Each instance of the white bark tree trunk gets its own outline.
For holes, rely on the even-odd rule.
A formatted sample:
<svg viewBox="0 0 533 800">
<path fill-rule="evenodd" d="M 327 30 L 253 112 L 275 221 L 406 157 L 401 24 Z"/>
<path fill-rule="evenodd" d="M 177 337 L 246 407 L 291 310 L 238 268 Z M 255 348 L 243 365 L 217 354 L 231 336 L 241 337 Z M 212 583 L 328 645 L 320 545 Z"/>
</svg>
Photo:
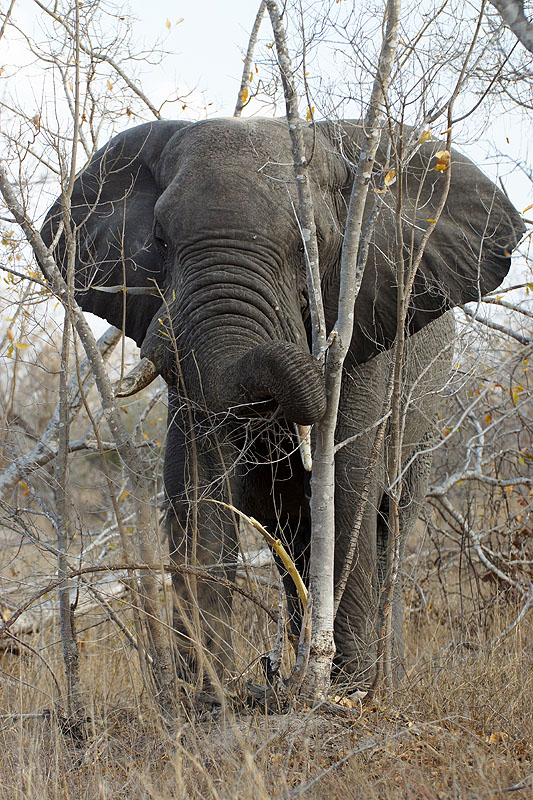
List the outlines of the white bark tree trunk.
<svg viewBox="0 0 533 800">
<path fill-rule="evenodd" d="M 334 608 L 335 486 L 335 433 L 342 380 L 343 366 L 351 341 L 354 322 L 354 307 L 362 281 L 365 265 L 359 258 L 363 218 L 376 153 L 380 137 L 384 103 L 388 89 L 398 41 L 400 0 L 388 0 L 386 11 L 386 28 L 368 110 L 365 118 L 362 148 L 352 189 L 346 225 L 341 262 L 341 275 L 337 318 L 327 355 L 326 372 L 327 409 L 324 417 L 317 426 L 317 442 L 313 459 L 312 496 L 311 504 L 313 525 L 311 546 L 310 589 L 314 602 L 311 653 L 305 691 L 315 701 L 322 700 L 328 691 L 334 648 L 326 644 L 333 641 Z"/>
<path fill-rule="evenodd" d="M 366 119 L 362 150 L 353 186 L 345 231 L 341 268 L 341 280 L 337 320 L 327 353 L 326 372 L 327 412 L 316 428 L 316 444 L 313 462 L 311 513 L 312 525 L 310 569 L 310 591 L 313 601 L 312 631 L 309 664 L 303 686 L 303 693 L 314 702 L 322 701 L 329 689 L 331 670 L 335 650 L 333 629 L 334 625 L 335 475 L 335 433 L 344 361 L 350 345 L 353 329 L 353 310 L 363 277 L 364 261 L 358 261 L 364 210 L 380 135 L 381 120 L 398 40 L 400 0 L 388 0 L 386 11 L 386 30 Z M 289 128 L 292 144 L 298 190 L 300 222 L 308 269 L 308 288 L 313 329 L 313 354 L 319 359 L 326 350 L 326 333 L 323 313 L 315 222 L 296 93 L 283 23 L 275 0 L 266 0 L 274 32 L 279 65 L 284 88 Z"/>
</svg>

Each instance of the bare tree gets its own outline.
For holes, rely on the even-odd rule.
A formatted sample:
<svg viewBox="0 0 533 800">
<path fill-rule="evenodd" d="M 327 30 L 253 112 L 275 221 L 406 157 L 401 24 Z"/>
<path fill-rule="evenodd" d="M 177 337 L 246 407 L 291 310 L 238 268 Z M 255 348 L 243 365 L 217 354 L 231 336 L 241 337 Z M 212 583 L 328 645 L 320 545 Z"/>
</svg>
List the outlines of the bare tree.
<svg viewBox="0 0 533 800">
<path fill-rule="evenodd" d="M 4 476 L 10 486 L 22 476 L 27 482 L 32 472 L 54 457 L 57 463 L 55 478 L 57 516 L 52 517 L 57 527 L 58 574 L 66 580 L 60 587 L 61 624 L 67 674 L 67 708 L 75 723 L 83 714 L 73 611 L 78 588 L 66 576 L 73 571 L 69 553 L 75 537 L 74 513 L 69 496 L 71 440 L 70 430 L 74 411 L 84 402 L 86 409 L 87 374 L 71 356 L 71 325 L 85 349 L 92 377 L 98 388 L 104 418 L 129 480 L 130 488 L 125 494 L 134 502 L 138 552 L 123 535 L 126 561 L 153 565 L 140 572 L 133 583 L 135 604 L 145 612 L 137 620 L 146 630 L 138 650 L 146 661 L 155 680 L 155 694 L 166 716 L 174 713 L 176 697 L 170 640 L 166 625 L 162 623 L 159 596 L 161 580 L 156 573 L 162 558 L 157 507 L 153 499 L 155 488 L 152 467 L 125 427 L 101 353 L 83 313 L 74 299 L 75 230 L 69 229 L 69 204 L 78 162 L 79 145 L 89 157 L 96 147 L 100 130 L 116 117 L 131 117 L 145 106 L 152 115 L 159 117 L 159 113 L 119 63 L 127 45 L 124 36 L 111 33 L 107 41 L 94 39 L 96 28 L 102 21 L 98 4 L 93 7 L 90 15 L 81 17 L 78 6 L 61 9 L 36 3 L 50 23 L 55 45 L 43 47 L 26 33 L 21 31 L 28 50 L 53 68 L 56 92 L 63 92 L 64 107 L 59 100 L 48 118 L 45 108 L 30 120 L 28 115 L 4 103 L 15 127 L 32 125 L 37 134 L 32 145 L 20 144 L 20 137 L 7 134 L 7 147 L 21 159 L 11 174 L 2 166 L 0 176 L 0 190 L 13 223 L 18 224 L 49 280 L 45 283 L 31 270 L 25 274 L 4 265 L 10 275 L 29 280 L 57 298 L 65 308 L 63 343 L 60 364 L 60 400 L 56 417 L 48 427 L 48 434 L 30 454 L 16 454 L 11 467 L 11 477 Z M 22 171 L 26 165 L 31 169 L 49 165 L 61 181 L 64 220 L 63 227 L 67 243 L 67 280 L 61 276 L 52 255 L 42 241 L 35 224 L 35 202 L 30 199 L 29 184 Z M 88 413 L 97 450 L 104 456 L 105 449 L 94 417 Z M 63 129 L 51 127 L 54 115 L 61 116 L 65 111 L 70 117 Z M 68 378 L 74 371 L 79 384 L 74 404 Z M 124 528 L 113 488 L 108 481 L 120 531 Z M 107 82 L 107 98 L 97 99 L 98 83 Z M 7 15 L 3 26 L 9 33 L 14 20 Z M 123 83 L 119 92 L 115 92 L 115 80 Z M 110 15 L 105 22 L 118 21 L 118 17 Z M 111 335 L 111 342 L 116 342 L 118 333 Z"/>
<path fill-rule="evenodd" d="M 333 597 L 331 563 L 333 544 L 334 453 L 339 444 L 335 442 L 336 406 L 334 400 L 342 371 L 343 356 L 336 357 L 337 350 L 350 340 L 350 326 L 340 334 L 339 321 L 327 334 L 326 379 L 331 406 L 324 420 L 317 426 L 317 442 L 313 456 L 313 508 L 312 561 L 310 582 L 313 599 L 313 629 L 317 637 L 312 640 L 309 675 L 316 671 L 315 678 L 309 678 L 310 694 L 316 699 L 326 691 L 332 654 Z M 390 497 L 394 545 L 390 550 L 384 605 L 384 625 L 381 639 L 385 648 L 385 672 L 390 686 L 391 679 L 390 628 L 391 598 L 399 576 L 400 552 L 399 510 L 402 482 L 399 456 L 402 447 L 400 389 L 403 379 L 403 334 L 408 300 L 418 264 L 423 256 L 426 239 L 416 254 L 411 254 L 410 270 L 401 273 L 403 242 L 398 240 L 398 281 L 405 293 L 399 302 L 397 336 L 394 364 L 388 397 L 384 398 L 384 419 L 392 411 L 391 428 L 396 456 L 390 473 L 391 487 Z M 485 7 L 483 3 L 466 49 L 447 56 L 445 62 L 455 74 L 454 88 L 447 99 L 440 98 L 437 106 L 429 109 L 428 96 L 433 92 L 432 79 L 413 71 L 413 86 L 421 92 L 422 112 L 418 117 L 420 133 L 445 113 L 447 117 L 447 153 L 451 145 L 453 124 L 470 116 L 478 105 L 460 97 L 478 72 L 483 60 L 492 55 L 489 47 L 479 39 Z M 313 253 L 313 225 L 305 221 L 312 217 L 309 201 L 304 195 L 306 158 L 296 135 L 300 123 L 297 112 L 297 94 L 294 82 L 295 69 L 291 65 L 287 45 L 287 37 L 275 4 L 267 4 L 272 19 L 277 51 L 277 66 L 282 76 L 289 127 L 293 136 L 293 149 L 296 174 L 304 173 L 299 179 L 300 199 L 300 218 L 306 247 Z M 371 146 L 368 153 L 364 146 L 357 167 L 363 180 L 355 182 L 351 202 L 361 213 L 353 212 L 356 220 L 352 226 L 350 209 L 343 247 L 343 263 L 340 294 L 347 316 L 353 320 L 353 305 L 364 268 L 365 247 L 360 244 L 360 227 L 373 158 Z M 379 137 L 378 110 L 383 107 L 391 64 L 384 68 L 380 60 L 374 86 L 374 94 L 368 104 L 365 126 L 370 141 Z M 387 7 L 386 17 L 388 26 L 381 58 L 388 59 L 395 52 L 393 31 L 399 9 Z M 300 63 L 305 66 L 312 46 L 316 44 L 301 25 Z M 314 354 L 321 359 L 325 350 L 321 323 L 314 322 L 314 342 L 321 336 L 319 348 L 315 345 Z M 399 83 L 405 81 L 403 72 L 409 60 L 407 47 L 400 59 L 401 66 L 393 76 Z M 395 96 L 404 115 L 409 105 L 409 93 Z M 391 128 L 398 121 L 392 117 L 391 103 L 385 100 L 386 115 Z M 309 296 L 316 297 L 317 277 L 308 280 Z M 439 208 L 443 208 L 451 175 L 448 171 Z M 376 455 L 381 445 L 384 423 L 376 434 Z M 413 41 L 420 41 L 428 28 L 423 28 L 413 36 Z M 401 175 L 402 164 L 396 155 L 395 175 Z M 456 110 L 459 98 L 463 108 L 471 106 L 465 113 L 457 114 Z M 516 331 L 510 334 L 525 344 L 529 341 Z M 354 289 L 343 293 L 343 279 Z M 329 521 L 320 523 L 320 513 L 327 513 Z M 349 571 L 353 556 L 347 559 L 345 574 Z M 356 548 L 358 533 L 354 530 L 353 553 Z M 326 644 L 318 645 L 320 629 Z M 364 513 L 364 490 L 360 505 L 360 513 Z M 337 606 L 342 592 L 342 579 L 338 589 Z M 309 88 L 304 80 L 304 88 L 309 104 Z M 484 91 L 484 97 L 492 90 L 493 82 Z M 328 419 L 329 437 L 323 439 Z M 499 327 L 495 320 L 487 322 L 492 327 Z M 368 482 L 372 480 L 372 468 L 370 464 Z M 409 155 L 406 151 L 403 163 L 408 163 Z M 326 13 L 321 17 L 324 32 Z M 400 204 L 396 212 L 400 218 L 402 212 Z M 428 239 L 436 221 L 431 222 Z M 319 547 L 323 532 L 324 548 Z M 440 11 L 436 11 L 434 21 L 438 20 Z"/>
</svg>

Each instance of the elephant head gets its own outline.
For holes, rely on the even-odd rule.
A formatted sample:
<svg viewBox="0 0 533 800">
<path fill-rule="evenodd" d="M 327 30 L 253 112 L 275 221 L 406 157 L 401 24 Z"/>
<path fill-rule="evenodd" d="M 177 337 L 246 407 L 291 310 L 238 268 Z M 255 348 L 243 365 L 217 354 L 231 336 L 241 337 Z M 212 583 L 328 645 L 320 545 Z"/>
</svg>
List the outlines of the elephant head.
<svg viewBox="0 0 533 800">
<path fill-rule="evenodd" d="M 178 382 L 177 352 L 193 398 L 214 410 L 270 398 L 287 419 L 308 425 L 321 417 L 326 403 L 321 377 L 309 356 L 307 298 L 302 242 L 297 223 L 291 149 L 285 121 L 269 119 L 219 119 L 195 123 L 163 121 L 141 125 L 115 137 L 95 155 L 75 181 L 71 217 L 77 240 L 76 296 L 82 307 L 125 329 L 170 384 Z M 499 284 L 508 270 L 510 253 L 524 227 L 506 198 L 469 160 L 454 151 L 449 200 L 425 251 L 413 292 L 408 323 L 412 334 L 450 307 L 476 299 Z M 306 131 L 320 254 L 325 305 L 330 327 L 334 321 L 342 234 L 361 128 L 359 122 L 324 123 Z M 395 334 L 395 189 L 379 197 L 381 208 L 355 313 L 356 322 L 351 349 L 352 360 L 359 364 L 391 345 Z M 419 147 L 404 174 L 402 218 L 406 251 L 416 250 L 441 197 L 443 174 L 432 169 L 432 158 L 441 145 L 427 142 Z M 43 231 L 45 241 L 52 243 L 63 211 L 59 200 L 49 212 Z M 66 261 L 64 237 L 59 238 L 56 255 L 60 265 Z M 387 142 L 381 143 L 377 170 L 387 161 Z M 153 294 L 127 293 L 141 287 Z M 106 292 L 109 287 L 124 287 L 124 291 Z"/>
<path fill-rule="evenodd" d="M 325 412 L 325 390 L 322 376 L 309 352 L 310 326 L 302 236 L 297 223 L 297 201 L 289 134 L 285 120 L 228 118 L 195 123 L 163 121 L 141 125 L 118 135 L 96 154 L 75 180 L 68 225 L 77 239 L 75 289 L 79 305 L 121 328 L 141 346 L 141 352 L 169 384 L 169 426 L 164 483 L 175 514 L 171 521 L 171 551 L 174 558 L 188 558 L 189 527 L 186 450 L 193 434 L 180 398 L 186 397 L 197 419 L 222 411 L 228 434 L 208 443 L 207 426 L 197 425 L 195 435 L 205 437 L 202 446 L 195 442 L 196 480 L 217 489 L 227 499 L 224 481 L 231 483 L 231 499 L 266 524 L 283 525 L 295 559 L 304 574 L 310 533 L 307 483 L 297 459 L 277 464 L 275 476 L 261 472 L 261 453 L 248 461 L 246 470 L 231 468 L 240 415 L 251 414 L 250 405 L 301 425 L 314 424 Z M 448 200 L 426 245 L 413 288 L 407 321 L 408 333 L 417 338 L 452 306 L 469 302 L 496 288 L 508 271 L 511 251 L 523 232 L 523 222 L 506 197 L 465 157 L 454 151 Z M 361 289 L 355 307 L 353 336 L 345 370 L 354 382 L 381 369 L 357 370 L 389 349 L 396 335 L 397 195 L 401 183 L 400 223 L 406 260 L 416 255 L 443 195 L 445 180 L 434 156 L 444 145 L 430 141 L 418 144 L 400 178 L 384 192 L 369 194 L 367 219 L 375 202 L 379 208 Z M 328 330 L 335 324 L 343 230 L 363 128 L 358 121 L 318 123 L 305 132 L 320 258 L 323 296 Z M 376 560 L 376 532 L 384 517 L 385 460 L 373 496 L 364 554 L 357 560 L 337 632 L 337 647 L 341 654 L 345 637 L 364 635 L 356 615 L 369 615 L 373 593 L 355 573 Z M 356 445 L 341 450 L 336 497 L 340 554 L 350 532 L 350 515 L 365 466 L 363 450 Z M 216 525 L 225 526 L 203 502 L 195 515 L 197 557 L 208 564 L 232 551 L 235 535 L 229 530 L 214 538 Z M 197 600 L 206 617 L 212 613 L 206 634 L 222 663 L 230 664 L 229 627 L 216 629 L 213 619 L 228 613 L 223 589 L 207 589 Z M 368 394 L 350 390 L 348 383 L 342 393 L 339 419 L 349 420 L 347 436 L 357 431 L 358 403 L 366 424 L 379 417 L 382 408 L 370 409 Z M 59 199 L 44 222 L 43 238 L 54 247 L 58 265 L 66 272 L 66 242 L 58 227 L 66 218 Z M 386 172 L 392 144 L 383 135 L 375 167 L 376 178 Z M 423 496 L 423 480 L 413 490 L 414 503 Z M 427 431 L 416 429 L 412 441 L 423 441 Z M 176 593 L 183 599 L 183 586 L 176 580 Z"/>
</svg>

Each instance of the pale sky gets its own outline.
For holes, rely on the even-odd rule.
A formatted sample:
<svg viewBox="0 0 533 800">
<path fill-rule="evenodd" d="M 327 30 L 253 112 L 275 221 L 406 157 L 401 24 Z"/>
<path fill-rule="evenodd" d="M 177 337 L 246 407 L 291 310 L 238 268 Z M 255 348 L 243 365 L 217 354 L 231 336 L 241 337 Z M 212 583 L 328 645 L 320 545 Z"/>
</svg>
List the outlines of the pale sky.
<svg viewBox="0 0 533 800">
<path fill-rule="evenodd" d="M 260 0 L 147 0 L 130 0 L 121 7 L 126 16 L 129 8 L 137 21 L 134 27 L 135 38 L 149 48 L 160 36 L 167 54 L 162 65 L 140 64 L 142 84 L 146 92 L 156 105 L 178 92 L 181 97 L 190 92 L 187 109 L 183 111 L 180 104 L 163 109 L 164 116 L 197 119 L 210 115 L 232 115 L 242 72 L 242 59 L 248 43 L 248 38 Z M 477 142 L 478 131 L 475 123 L 467 126 L 467 137 L 474 141 L 474 147 L 466 152 L 495 179 L 508 171 L 491 152 L 491 148 L 509 156 L 527 158 L 529 141 L 533 139 L 531 133 L 511 115 L 501 115 L 493 122 L 487 135 L 483 134 Z M 32 0 L 16 0 L 15 15 L 25 31 L 39 25 L 40 12 Z M 27 50 L 20 44 L 12 44 L 6 37 L 0 44 L 0 66 L 27 62 Z M 516 175 L 519 197 L 513 198 L 519 208 L 523 208 L 531 202 L 528 182 Z M 27 100 L 33 89 L 35 112 L 40 108 L 42 100 L 34 85 L 24 86 L 18 74 L 22 101 Z M 333 80 L 340 63 L 331 58 L 327 64 L 332 74 L 323 76 Z M 367 7 L 364 0 L 350 1 L 342 4 L 343 9 Z M 263 21 L 260 38 L 271 39 L 269 18 Z M 347 69 L 353 73 L 353 81 L 357 84 L 358 66 L 349 64 Z M 278 106 L 276 114 L 284 114 L 284 106 Z M 245 110 L 245 115 L 257 109 L 256 105 Z M 410 13 L 406 1 L 404 15 Z M 305 101 L 300 111 L 305 112 Z"/>
<path fill-rule="evenodd" d="M 143 22 L 136 26 L 140 36 L 145 35 L 147 42 L 167 34 L 164 45 L 173 55 L 166 56 L 164 72 L 165 87 L 154 81 L 154 76 L 147 73 L 144 79 L 145 85 L 164 96 L 166 89 L 194 90 L 197 96 L 203 95 L 213 113 L 230 116 L 233 112 L 242 71 L 242 59 L 246 51 L 249 36 L 259 5 L 255 0 L 180 0 L 176 3 L 165 0 L 130 0 L 129 4 L 133 15 Z M 167 31 L 167 20 L 172 24 L 171 31 Z M 160 70 L 155 70 L 160 81 Z M 267 31 L 267 21 L 262 30 Z"/>
</svg>

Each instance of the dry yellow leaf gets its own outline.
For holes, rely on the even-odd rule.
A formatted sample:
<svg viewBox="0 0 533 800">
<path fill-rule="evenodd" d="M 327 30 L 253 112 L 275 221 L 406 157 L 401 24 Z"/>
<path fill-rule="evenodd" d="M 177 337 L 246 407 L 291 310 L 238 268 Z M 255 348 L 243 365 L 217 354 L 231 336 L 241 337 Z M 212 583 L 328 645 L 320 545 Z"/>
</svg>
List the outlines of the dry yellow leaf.
<svg viewBox="0 0 533 800">
<path fill-rule="evenodd" d="M 427 141 L 432 139 L 432 137 L 430 129 L 427 129 L 429 130 L 423 132 L 420 137 L 419 140 L 420 143 L 423 143 Z"/>
<path fill-rule="evenodd" d="M 447 150 L 442 150 L 435 153 L 438 160 L 436 165 L 434 168 L 435 171 L 443 172 L 449 169 L 450 165 L 450 152 Z"/>
<path fill-rule="evenodd" d="M 513 493 L 514 489 L 514 487 L 512 486 L 505 486 L 505 493 L 509 495 Z"/>
<path fill-rule="evenodd" d="M 429 217 L 426 221 L 433 224 L 436 224 L 436 219 L 430 218 Z"/>
<path fill-rule="evenodd" d="M 244 88 L 243 88 L 240 94 L 240 102 L 244 104 L 246 101 L 248 97 L 249 92 L 247 87 L 246 87 Z"/>
<path fill-rule="evenodd" d="M 386 187 L 390 186 L 395 180 L 396 176 L 396 169 L 392 167 L 387 173 L 384 178 L 384 182 Z"/>
<path fill-rule="evenodd" d="M 113 85 L 111 81 L 109 80 L 107 80 L 107 87 L 110 92 L 113 88 Z"/>
<path fill-rule="evenodd" d="M 519 398 L 519 394 L 524 391 L 524 387 L 520 385 L 517 385 L 512 389 L 511 394 L 513 402 L 516 405 L 518 402 Z"/>
<path fill-rule="evenodd" d="M 312 121 L 315 108 L 313 107 L 309 108 L 309 106 L 306 111 L 306 121 L 310 122 L 311 121 Z"/>
<path fill-rule="evenodd" d="M 490 412 L 488 413 L 486 413 L 484 419 L 486 424 L 490 424 L 492 420 L 492 416 Z"/>
<path fill-rule="evenodd" d="M 8 328 L 6 334 L 7 332 L 7 336 L 10 342 L 12 342 L 14 338 L 14 336 L 10 328 Z"/>
<path fill-rule="evenodd" d="M 509 735 L 505 732 L 501 731 L 497 731 L 485 737 L 487 743 L 492 744 L 500 744 L 505 742 L 509 739 Z"/>
<path fill-rule="evenodd" d="M 168 31 L 169 30 L 171 29 L 171 23 L 169 19 L 167 17 L 165 24 L 165 25 Z"/>
<path fill-rule="evenodd" d="M 533 204 L 529 204 L 523 211 L 522 214 L 526 214 L 525 213 L 533 208 Z"/>
</svg>

